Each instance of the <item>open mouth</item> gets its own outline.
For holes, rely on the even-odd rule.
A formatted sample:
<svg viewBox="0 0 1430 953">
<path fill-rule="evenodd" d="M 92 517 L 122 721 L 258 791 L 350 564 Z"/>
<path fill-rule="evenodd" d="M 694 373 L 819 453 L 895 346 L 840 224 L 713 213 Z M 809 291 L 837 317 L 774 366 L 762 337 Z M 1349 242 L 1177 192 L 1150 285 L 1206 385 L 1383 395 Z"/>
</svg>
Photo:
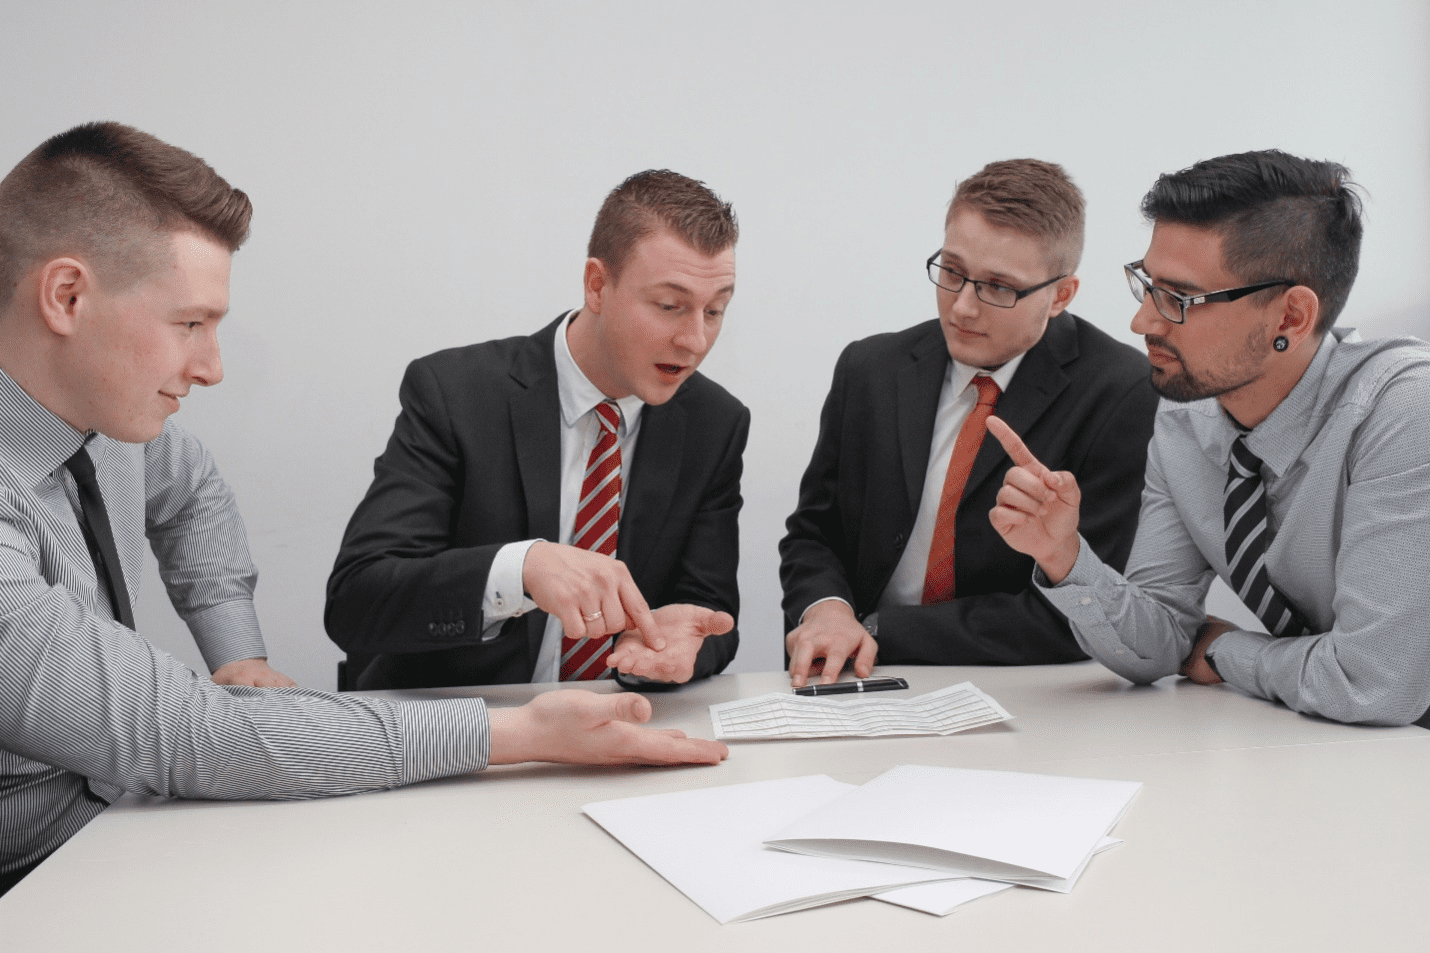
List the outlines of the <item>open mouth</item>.
<svg viewBox="0 0 1430 953">
<path fill-rule="evenodd" d="M 685 365 L 671 364 L 657 364 L 656 366 L 661 372 L 671 376 L 677 376 L 685 370 Z"/>
</svg>

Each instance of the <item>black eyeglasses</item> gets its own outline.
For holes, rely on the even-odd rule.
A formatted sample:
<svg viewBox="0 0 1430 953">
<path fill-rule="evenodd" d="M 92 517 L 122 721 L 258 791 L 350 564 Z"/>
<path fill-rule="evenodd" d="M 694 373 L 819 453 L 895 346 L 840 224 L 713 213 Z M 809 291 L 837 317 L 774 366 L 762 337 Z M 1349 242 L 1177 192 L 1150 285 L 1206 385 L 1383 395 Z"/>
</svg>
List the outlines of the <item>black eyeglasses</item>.
<svg viewBox="0 0 1430 953">
<path fill-rule="evenodd" d="M 1017 290 L 998 283 L 975 280 L 937 261 L 942 252 L 936 252 L 925 262 L 929 279 L 939 287 L 952 292 L 959 292 L 966 283 L 972 283 L 978 299 L 995 307 L 1007 309 L 1013 308 L 1019 300 L 1064 278 L 1066 274 L 1058 275 L 1032 287 Z"/>
<path fill-rule="evenodd" d="M 1200 295 L 1184 296 L 1153 284 L 1142 270 L 1144 262 L 1140 260 L 1123 266 L 1129 285 L 1135 299 L 1140 303 L 1151 293 L 1155 307 L 1159 314 L 1169 322 L 1180 324 L 1185 323 L 1187 307 L 1208 303 L 1234 301 L 1261 290 L 1282 285 L 1293 286 L 1297 283 L 1289 280 L 1274 280 Z"/>
</svg>

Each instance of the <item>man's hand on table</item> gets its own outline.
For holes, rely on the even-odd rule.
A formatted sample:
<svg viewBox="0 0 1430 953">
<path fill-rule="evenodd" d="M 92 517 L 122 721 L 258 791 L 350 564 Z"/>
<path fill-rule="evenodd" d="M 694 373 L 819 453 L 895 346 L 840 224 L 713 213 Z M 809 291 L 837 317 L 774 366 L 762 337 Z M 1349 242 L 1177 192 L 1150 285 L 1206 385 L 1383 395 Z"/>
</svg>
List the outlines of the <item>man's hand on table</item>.
<svg viewBox="0 0 1430 953">
<path fill-rule="evenodd" d="M 730 614 L 705 607 L 685 604 L 672 604 L 652 610 L 652 628 L 623 632 L 608 659 L 608 665 L 625 674 L 657 681 L 684 683 L 691 680 L 697 655 L 707 636 L 725 634 L 733 629 L 735 620 Z M 663 643 L 665 648 L 658 651 L 650 647 L 652 643 Z"/>
<path fill-rule="evenodd" d="M 221 685 L 237 685 L 270 688 L 287 688 L 296 687 L 296 683 L 284 674 L 270 667 L 266 658 L 253 658 L 228 663 L 215 670 L 211 676 L 213 683 Z"/>
<path fill-rule="evenodd" d="M 522 707 L 490 710 L 491 742 L 489 763 L 494 765 L 536 761 L 581 764 L 642 764 L 647 765 L 716 764 L 728 757 L 728 748 L 720 742 L 687 737 L 679 730 L 642 728 L 640 724 L 650 719 L 652 710 L 649 700 L 635 693 L 601 694 L 583 690 L 562 689 L 544 693 Z"/>
<path fill-rule="evenodd" d="M 620 633 L 630 629 L 658 632 L 647 603 L 623 562 L 601 554 L 567 545 L 538 540 L 528 549 L 523 566 L 523 587 L 540 608 L 561 621 L 565 635 L 573 638 L 587 638 Z M 663 643 L 649 646 L 658 652 L 666 647 Z"/>
<path fill-rule="evenodd" d="M 989 417 L 987 429 L 1001 444 L 1015 465 L 1007 473 L 995 507 L 990 513 L 990 522 L 1011 548 L 1033 558 L 1053 585 L 1060 583 L 1074 567 L 1079 549 L 1077 530 L 1079 520 L 1080 490 L 1073 474 L 1067 471 L 1053 472 L 1036 458 L 1012 429 L 998 417 Z"/>
<path fill-rule="evenodd" d="M 852 658 L 856 677 L 867 678 L 872 670 L 878 650 L 877 644 L 856 617 L 848 604 L 838 599 L 829 599 L 809 607 L 805 612 L 800 624 L 786 635 L 786 651 L 790 658 L 789 668 L 792 687 L 799 688 L 805 685 L 816 663 L 822 659 L 823 665 L 819 675 L 819 684 L 830 684 L 837 680 L 847 660 Z"/>
<path fill-rule="evenodd" d="M 1237 628 L 1234 624 L 1214 616 L 1208 616 L 1206 621 L 1200 628 L 1191 652 L 1179 670 L 1181 674 L 1200 684 L 1217 684 L 1224 681 L 1206 660 L 1206 651 L 1220 635 Z"/>
</svg>

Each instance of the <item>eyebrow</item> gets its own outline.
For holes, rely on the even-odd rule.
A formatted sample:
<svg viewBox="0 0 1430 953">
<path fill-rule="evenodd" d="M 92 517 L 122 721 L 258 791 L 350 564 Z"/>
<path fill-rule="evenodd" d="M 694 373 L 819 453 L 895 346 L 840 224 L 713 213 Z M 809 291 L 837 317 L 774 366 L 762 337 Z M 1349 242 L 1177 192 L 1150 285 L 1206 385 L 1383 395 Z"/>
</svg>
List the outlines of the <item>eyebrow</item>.
<svg viewBox="0 0 1430 953">
<path fill-rule="evenodd" d="M 687 296 L 693 296 L 694 292 L 688 288 L 676 282 L 670 281 L 665 281 L 652 286 L 655 289 L 668 289 Z M 723 287 L 717 291 L 716 295 L 728 294 L 732 294 L 735 288 L 734 284 L 730 284 Z"/>
<path fill-rule="evenodd" d="M 180 316 L 196 316 L 205 319 L 212 318 L 216 320 L 224 318 L 228 313 L 228 309 L 219 310 L 203 306 L 195 306 L 177 308 L 174 314 Z"/>
<path fill-rule="evenodd" d="M 984 273 L 989 277 L 974 280 L 986 283 L 990 282 L 1013 286 L 1027 283 L 1024 279 L 1014 276 L 994 271 Z M 953 253 L 941 250 L 940 254 L 945 264 L 955 264 L 961 268 L 967 268 L 960 257 Z"/>
<path fill-rule="evenodd" d="M 1194 282 L 1184 281 L 1173 278 L 1154 276 L 1152 272 L 1148 269 L 1144 259 L 1142 269 L 1155 285 L 1189 296 L 1193 296 L 1209 292 Z"/>
</svg>

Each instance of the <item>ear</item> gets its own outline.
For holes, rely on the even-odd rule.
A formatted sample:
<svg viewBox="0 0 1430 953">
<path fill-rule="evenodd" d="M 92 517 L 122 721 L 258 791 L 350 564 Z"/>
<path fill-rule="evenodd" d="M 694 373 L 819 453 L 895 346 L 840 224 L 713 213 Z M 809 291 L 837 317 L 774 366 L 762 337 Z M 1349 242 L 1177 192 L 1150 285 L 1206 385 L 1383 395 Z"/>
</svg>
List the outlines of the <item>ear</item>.
<svg viewBox="0 0 1430 953">
<path fill-rule="evenodd" d="M 81 261 L 71 258 L 58 258 L 48 262 L 40 268 L 37 285 L 39 313 L 51 333 L 62 336 L 71 336 L 78 330 L 80 312 L 96 289 L 92 271 Z"/>
<path fill-rule="evenodd" d="M 1283 309 L 1276 333 L 1287 338 L 1290 344 L 1289 350 L 1293 350 L 1308 338 L 1314 338 L 1316 325 L 1319 317 L 1319 298 L 1313 290 L 1303 285 L 1296 285 L 1286 291 L 1282 297 Z"/>
<path fill-rule="evenodd" d="M 584 278 L 584 286 L 585 308 L 595 314 L 600 314 L 604 293 L 611 283 L 609 272 L 604 262 L 596 258 L 588 258 L 585 263 Z"/>
<path fill-rule="evenodd" d="M 1055 293 L 1050 303 L 1049 318 L 1055 317 L 1060 314 L 1070 305 L 1080 286 L 1080 279 L 1075 275 L 1071 275 L 1058 281 L 1054 286 Z"/>
</svg>

